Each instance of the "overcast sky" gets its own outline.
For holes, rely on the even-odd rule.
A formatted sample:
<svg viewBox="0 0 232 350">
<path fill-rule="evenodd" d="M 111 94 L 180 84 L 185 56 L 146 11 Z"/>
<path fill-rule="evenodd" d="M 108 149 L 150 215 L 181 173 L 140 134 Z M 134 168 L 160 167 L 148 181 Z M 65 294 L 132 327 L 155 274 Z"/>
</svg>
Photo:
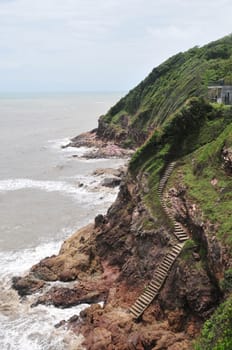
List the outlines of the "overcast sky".
<svg viewBox="0 0 232 350">
<path fill-rule="evenodd" d="M 143 79 L 153 68 L 172 55 L 196 45 L 202 45 L 232 32 L 232 0 L 226 0 L 52 0 L 0 0 L 0 92 L 17 91 L 126 91 L 130 89 Z"/>
</svg>

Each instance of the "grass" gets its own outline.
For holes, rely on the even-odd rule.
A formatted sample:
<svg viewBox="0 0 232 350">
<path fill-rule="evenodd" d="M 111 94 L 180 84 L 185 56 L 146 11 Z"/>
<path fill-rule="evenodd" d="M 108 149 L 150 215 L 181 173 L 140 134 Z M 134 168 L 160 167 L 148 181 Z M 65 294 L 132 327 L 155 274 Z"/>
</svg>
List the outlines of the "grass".
<svg viewBox="0 0 232 350">
<path fill-rule="evenodd" d="M 232 211 L 232 177 L 226 174 L 223 168 L 221 153 L 222 149 L 225 144 L 232 145 L 232 124 L 229 124 L 221 134 L 213 141 L 207 144 L 191 154 L 191 156 L 186 156 L 185 165 L 181 168 L 183 175 L 183 182 L 188 189 L 187 194 L 190 200 L 198 204 L 203 214 L 203 220 L 210 220 L 211 223 L 215 224 L 215 232 L 218 238 L 231 247 L 232 245 L 232 219 L 231 215 Z"/>
<path fill-rule="evenodd" d="M 196 341 L 194 346 L 195 350 L 232 350 L 232 296 L 230 296 L 227 301 L 221 304 L 210 319 L 206 321 L 203 327 L 200 338 Z"/>
<path fill-rule="evenodd" d="M 142 144 L 146 139 L 152 130 L 163 125 L 169 117 L 183 107 L 188 99 L 194 97 L 207 97 L 209 83 L 223 78 L 227 81 L 231 81 L 232 61 L 232 34 L 217 41 L 200 48 L 195 47 L 185 52 L 178 53 L 157 67 L 137 86 L 133 89 L 115 105 L 111 108 L 107 114 L 100 119 L 108 125 L 108 128 L 114 128 L 116 123 L 122 132 L 124 128 L 121 118 L 122 115 L 126 115 L 129 119 L 130 131 L 123 139 L 124 145 L 127 144 L 126 138 L 130 137 L 129 145 L 137 146 Z"/>
</svg>

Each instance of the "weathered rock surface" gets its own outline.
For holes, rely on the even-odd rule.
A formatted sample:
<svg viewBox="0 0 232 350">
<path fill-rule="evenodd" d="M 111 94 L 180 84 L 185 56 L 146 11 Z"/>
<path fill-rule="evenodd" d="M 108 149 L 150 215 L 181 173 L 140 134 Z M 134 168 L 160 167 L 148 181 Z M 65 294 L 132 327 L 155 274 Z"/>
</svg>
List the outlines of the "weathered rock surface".
<svg viewBox="0 0 232 350">
<path fill-rule="evenodd" d="M 222 157 L 224 165 L 224 168 L 228 174 L 232 175 L 232 148 L 224 147 L 222 151 Z"/>
<path fill-rule="evenodd" d="M 103 158 L 127 158 L 133 154 L 134 150 L 128 149 L 123 148 L 113 141 L 108 140 L 104 141 L 102 138 L 98 137 L 96 130 L 92 130 L 91 132 L 87 132 L 79 135 L 71 140 L 71 142 L 64 147 L 87 147 L 92 149 L 88 151 L 83 156 L 88 159 Z"/>
<path fill-rule="evenodd" d="M 39 304 L 53 305 L 57 307 L 67 308 L 73 306 L 81 304 L 90 303 L 88 304 L 97 303 L 103 301 L 106 297 L 107 291 L 95 291 L 87 292 L 84 288 L 77 287 L 69 288 L 53 287 L 46 293 L 39 297 L 33 306 L 37 306 Z"/>
<path fill-rule="evenodd" d="M 111 188 L 119 186 L 121 182 L 121 178 L 117 177 L 112 177 L 110 178 L 106 178 L 102 181 L 101 185 L 107 187 L 111 187 Z"/>
<path fill-rule="evenodd" d="M 136 323 L 131 319 L 130 315 L 120 308 L 113 308 L 108 306 L 103 310 L 99 305 L 94 305 L 89 308 L 81 312 L 79 319 L 69 323 L 69 326 L 76 331 L 81 331 L 85 338 L 84 346 L 85 346 L 87 350 L 112 349 L 120 350 L 139 349 L 137 350 L 154 349 L 158 350 L 165 349 L 189 349 L 190 342 L 186 340 L 186 335 L 180 332 L 175 333 L 170 330 L 167 321 L 162 321 L 156 322 L 152 317 L 143 324 Z"/>
<path fill-rule="evenodd" d="M 22 277 L 14 277 L 12 280 L 12 287 L 16 290 L 20 296 L 23 296 L 31 294 L 39 290 L 45 286 L 45 282 L 43 280 L 37 279 L 33 276 L 31 276 L 29 275 L 24 278 Z"/>
<path fill-rule="evenodd" d="M 157 222 L 157 218 L 149 213 L 140 196 L 140 190 L 147 187 L 145 176 L 135 183 L 128 177 L 121 182 L 118 198 L 105 215 L 98 215 L 95 219 L 95 223 L 80 230 L 64 242 L 58 255 L 43 259 L 40 263 L 32 267 L 29 276 L 41 281 L 79 281 L 71 287 L 54 287 L 39 297 L 35 305 L 41 303 L 49 303 L 61 307 L 68 307 L 85 302 L 94 303 L 90 308 L 82 312 L 79 318 L 75 317 L 67 324 L 75 331 L 84 335 L 86 349 L 156 349 L 189 349 L 192 338 L 198 333 L 202 323 L 212 312 L 217 304 L 220 296 L 217 279 L 221 273 L 223 262 L 220 257 L 221 248 L 215 240 L 206 239 L 203 222 L 199 222 L 199 215 L 194 216 L 198 210 L 193 203 L 187 202 L 184 188 L 172 188 L 166 194 L 172 203 L 173 213 L 181 222 L 186 224 L 192 230 L 191 235 L 196 235 L 201 231 L 200 237 L 207 240 L 207 250 L 209 263 L 206 267 L 204 259 L 198 246 L 184 250 L 173 266 L 159 295 L 142 316 L 140 322 L 134 322 L 128 310 L 151 279 L 155 270 L 169 249 L 172 243 L 176 241 L 171 228 L 164 222 Z M 26 276 L 19 281 L 27 286 L 26 293 L 34 291 L 27 283 L 30 277 Z M 103 309 L 95 303 L 100 301 L 104 302 Z"/>
</svg>

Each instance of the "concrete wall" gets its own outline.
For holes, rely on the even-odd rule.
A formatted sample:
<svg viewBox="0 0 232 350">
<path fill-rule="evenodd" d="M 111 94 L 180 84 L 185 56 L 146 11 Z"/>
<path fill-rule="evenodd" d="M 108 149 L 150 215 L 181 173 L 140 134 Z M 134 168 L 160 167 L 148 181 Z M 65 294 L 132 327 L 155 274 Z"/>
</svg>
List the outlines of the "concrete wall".
<svg viewBox="0 0 232 350">
<path fill-rule="evenodd" d="M 232 86 L 230 85 L 226 86 L 226 85 L 219 86 L 214 85 L 216 86 L 210 86 L 208 92 L 208 96 L 210 101 L 213 102 L 221 103 L 229 105 L 232 105 Z"/>
<path fill-rule="evenodd" d="M 232 105 L 232 86 L 223 86 L 222 89 L 222 103 Z"/>
</svg>

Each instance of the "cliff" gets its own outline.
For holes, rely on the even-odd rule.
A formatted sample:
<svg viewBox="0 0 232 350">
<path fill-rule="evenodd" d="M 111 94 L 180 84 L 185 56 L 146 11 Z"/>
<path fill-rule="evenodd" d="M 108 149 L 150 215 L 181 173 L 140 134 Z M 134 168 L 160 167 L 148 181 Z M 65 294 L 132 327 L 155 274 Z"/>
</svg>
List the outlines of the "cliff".
<svg viewBox="0 0 232 350">
<path fill-rule="evenodd" d="M 201 48 L 196 48 L 175 56 L 156 69 L 140 84 L 110 110 L 106 116 L 100 118 L 97 134 L 103 142 L 113 138 L 120 146 L 143 145 L 133 154 L 127 173 L 122 181 L 117 199 L 105 216 L 100 215 L 95 218 L 95 222 L 77 232 L 62 245 L 59 255 L 46 258 L 32 268 L 28 276 L 15 278 L 13 282 L 15 288 L 23 295 L 33 292 L 46 286 L 46 282 L 59 280 L 67 283 L 67 287 L 54 287 L 45 291 L 34 304 L 47 303 L 66 308 L 86 301 L 94 304 L 70 321 L 66 325 L 84 336 L 86 349 L 139 349 L 168 350 L 183 349 L 231 349 L 231 331 L 232 315 L 231 311 L 232 271 L 231 239 L 232 223 L 232 107 L 206 102 L 207 86 L 210 80 L 230 76 L 232 64 L 232 35 Z M 135 318 L 129 310 L 142 293 L 149 290 L 149 284 L 172 249 L 181 242 L 184 244 L 166 274 L 165 279 L 156 296 L 139 318 Z M 178 225 L 188 238 L 182 241 L 174 224 Z M 168 174 L 164 171 L 172 161 L 175 165 Z M 200 333 L 203 326 L 202 336 L 194 346 L 193 341 Z M 96 304 L 100 300 L 104 303 L 103 307 Z M 146 305 L 140 298 L 140 305 Z M 215 324 L 220 331 L 216 331 Z"/>
</svg>

